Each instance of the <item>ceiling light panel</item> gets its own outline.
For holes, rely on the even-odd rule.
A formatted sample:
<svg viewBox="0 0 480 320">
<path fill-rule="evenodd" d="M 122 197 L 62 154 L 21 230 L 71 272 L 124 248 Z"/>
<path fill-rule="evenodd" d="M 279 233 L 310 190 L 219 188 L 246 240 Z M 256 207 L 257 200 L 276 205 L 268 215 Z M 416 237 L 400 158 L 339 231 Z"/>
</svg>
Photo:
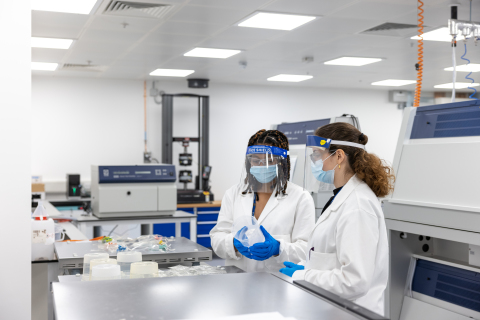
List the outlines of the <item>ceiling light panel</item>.
<svg viewBox="0 0 480 320">
<path fill-rule="evenodd" d="M 281 14 L 275 13 L 257 12 L 255 14 L 238 24 L 238 26 L 242 27 L 257 28 L 267 29 L 284 30 L 292 30 L 313 20 L 317 18 L 314 16 L 305 16 L 299 15 Z"/>
<path fill-rule="evenodd" d="M 58 66 L 58 63 L 54 63 L 38 62 L 31 62 L 31 69 L 33 70 L 52 71 L 56 70 Z"/>
<path fill-rule="evenodd" d="M 445 27 L 443 27 L 438 29 L 427 32 L 422 35 L 423 40 L 430 41 L 437 41 L 450 42 L 452 41 L 452 37 L 450 34 L 449 28 Z M 464 36 L 463 36 L 459 33 L 457 37 L 457 41 L 465 39 L 464 38 Z M 421 38 L 417 36 L 411 37 L 411 39 L 417 40 Z"/>
<path fill-rule="evenodd" d="M 334 65 L 353 66 L 361 66 L 381 61 L 383 59 L 377 58 L 372 58 L 352 57 L 342 57 L 340 58 L 324 62 L 324 64 L 329 65 Z"/>
<path fill-rule="evenodd" d="M 70 39 L 48 38 L 36 37 L 32 37 L 31 40 L 31 47 L 42 48 L 63 49 L 69 49 L 74 40 Z"/>
<path fill-rule="evenodd" d="M 184 54 L 184 56 L 191 57 L 215 58 L 219 58 L 223 59 L 228 58 L 237 54 L 241 52 L 240 50 L 218 49 L 206 48 L 196 48 Z"/>
<path fill-rule="evenodd" d="M 456 71 L 459 72 L 480 72 L 480 64 L 469 64 L 467 65 L 462 65 L 456 66 Z M 444 69 L 446 71 L 453 71 L 453 67 L 449 67 Z"/>
<path fill-rule="evenodd" d="M 156 76 L 175 77 L 185 77 L 195 72 L 194 70 L 173 69 L 172 69 L 156 69 L 149 74 L 152 76 Z"/>
<path fill-rule="evenodd" d="M 389 80 L 385 80 L 371 83 L 372 85 L 379 86 L 402 86 L 416 83 L 416 81 L 414 80 L 405 80 L 391 79 L 387 79 Z"/>
<path fill-rule="evenodd" d="M 98 0 L 31 0 L 31 10 L 45 11 L 58 12 L 78 14 L 90 14 L 97 1 Z"/>
<path fill-rule="evenodd" d="M 455 82 L 455 88 L 458 89 L 465 89 L 469 87 L 475 87 L 480 85 L 477 83 Z M 434 88 L 441 89 L 453 89 L 453 83 L 447 83 L 445 84 L 435 85 Z"/>
<path fill-rule="evenodd" d="M 299 82 L 307 80 L 313 78 L 313 76 L 309 75 L 296 75 L 284 74 L 281 74 L 274 76 L 267 79 L 269 81 L 291 82 Z"/>
</svg>

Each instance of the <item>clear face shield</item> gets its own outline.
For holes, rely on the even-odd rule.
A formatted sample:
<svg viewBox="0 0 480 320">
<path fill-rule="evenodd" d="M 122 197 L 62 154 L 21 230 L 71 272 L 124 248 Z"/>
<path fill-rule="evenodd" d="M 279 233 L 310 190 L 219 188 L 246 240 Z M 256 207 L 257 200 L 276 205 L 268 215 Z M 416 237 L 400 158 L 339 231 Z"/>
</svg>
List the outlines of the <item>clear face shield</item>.
<svg viewBox="0 0 480 320">
<path fill-rule="evenodd" d="M 247 148 L 244 167 L 242 171 L 241 180 L 243 187 L 242 192 L 249 193 L 279 193 L 284 187 L 289 177 L 288 167 L 287 163 L 288 151 L 284 149 L 277 147 L 262 145 L 255 145 Z"/>
<path fill-rule="evenodd" d="M 335 154 L 335 150 L 331 151 L 330 145 L 342 145 L 365 149 L 365 146 L 360 144 L 347 141 L 340 141 L 328 139 L 312 135 L 308 135 L 307 138 L 304 173 L 304 189 L 310 192 L 331 191 L 334 189 L 334 180 L 335 170 L 338 165 L 330 160 Z M 325 168 L 326 163 L 329 169 Z"/>
</svg>

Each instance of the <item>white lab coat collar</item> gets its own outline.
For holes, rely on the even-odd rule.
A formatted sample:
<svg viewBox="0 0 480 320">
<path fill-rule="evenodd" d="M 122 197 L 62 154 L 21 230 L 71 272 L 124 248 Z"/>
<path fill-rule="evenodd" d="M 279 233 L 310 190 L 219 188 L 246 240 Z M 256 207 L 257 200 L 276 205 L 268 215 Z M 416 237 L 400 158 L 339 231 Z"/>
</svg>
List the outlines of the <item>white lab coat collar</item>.
<svg viewBox="0 0 480 320">
<path fill-rule="evenodd" d="M 355 175 L 351 177 L 349 181 L 346 183 L 330 205 L 320 217 L 317 222 L 315 227 L 328 218 L 332 211 L 336 211 L 345 201 L 351 193 L 358 185 L 362 183 L 362 180 L 358 178 L 355 173 Z"/>
<path fill-rule="evenodd" d="M 261 224 L 265 219 L 277 206 L 279 202 L 279 200 L 275 196 L 275 192 L 273 192 L 259 218 L 258 223 Z M 242 202 L 243 211 L 245 215 L 252 216 L 253 203 L 253 199 L 254 195 L 253 193 L 248 193 L 250 194 L 242 195 L 241 199 L 242 197 L 241 204 Z"/>
</svg>

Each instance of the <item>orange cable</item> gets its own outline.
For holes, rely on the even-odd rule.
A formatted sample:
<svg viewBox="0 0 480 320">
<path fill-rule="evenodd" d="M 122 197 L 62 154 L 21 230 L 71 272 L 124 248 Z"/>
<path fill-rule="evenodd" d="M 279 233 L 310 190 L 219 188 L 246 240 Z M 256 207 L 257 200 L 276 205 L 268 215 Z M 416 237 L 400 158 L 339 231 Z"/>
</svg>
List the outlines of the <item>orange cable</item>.
<svg viewBox="0 0 480 320">
<path fill-rule="evenodd" d="M 423 26 L 424 18 L 423 14 L 424 12 L 423 7 L 424 3 L 420 0 L 418 0 L 419 5 L 418 8 L 419 12 L 418 13 L 418 31 L 419 35 L 418 46 L 418 64 L 417 77 L 417 81 L 414 100 L 414 107 L 419 107 L 420 101 L 422 84 L 423 74 L 423 31 L 424 27 Z"/>
</svg>

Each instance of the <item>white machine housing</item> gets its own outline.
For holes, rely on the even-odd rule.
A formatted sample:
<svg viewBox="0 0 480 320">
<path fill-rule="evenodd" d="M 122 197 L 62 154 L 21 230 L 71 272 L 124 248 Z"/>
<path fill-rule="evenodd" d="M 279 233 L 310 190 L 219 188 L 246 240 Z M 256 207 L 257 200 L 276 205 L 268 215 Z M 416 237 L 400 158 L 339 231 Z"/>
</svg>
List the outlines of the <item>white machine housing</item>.
<svg viewBox="0 0 480 320">
<path fill-rule="evenodd" d="M 480 167 L 478 163 L 480 156 L 480 101 L 471 101 L 416 108 L 406 108 L 398 141 L 393 165 L 396 176 L 395 190 L 391 196 L 383 201 L 383 206 L 389 238 L 390 252 L 390 274 L 387 298 L 387 316 L 394 320 L 416 320 L 432 318 L 440 320 L 455 319 L 459 320 L 480 319 L 479 304 L 475 307 L 475 297 L 479 292 L 464 289 L 469 286 L 474 286 L 475 281 L 468 283 L 476 277 L 480 282 L 480 265 L 469 256 L 479 251 L 480 239 L 480 196 L 478 184 L 480 177 Z M 418 267 L 419 263 L 451 272 L 450 276 L 426 277 Z M 443 282 L 448 278 L 458 282 Z M 424 283 L 421 287 L 415 279 Z M 419 278 L 415 278 L 417 271 Z"/>
<path fill-rule="evenodd" d="M 175 166 L 168 164 L 141 164 L 143 165 L 120 166 L 107 166 L 91 165 L 91 202 L 94 215 L 100 218 L 117 217 L 147 216 L 170 215 L 175 213 L 177 205 L 177 195 Z"/>
</svg>

